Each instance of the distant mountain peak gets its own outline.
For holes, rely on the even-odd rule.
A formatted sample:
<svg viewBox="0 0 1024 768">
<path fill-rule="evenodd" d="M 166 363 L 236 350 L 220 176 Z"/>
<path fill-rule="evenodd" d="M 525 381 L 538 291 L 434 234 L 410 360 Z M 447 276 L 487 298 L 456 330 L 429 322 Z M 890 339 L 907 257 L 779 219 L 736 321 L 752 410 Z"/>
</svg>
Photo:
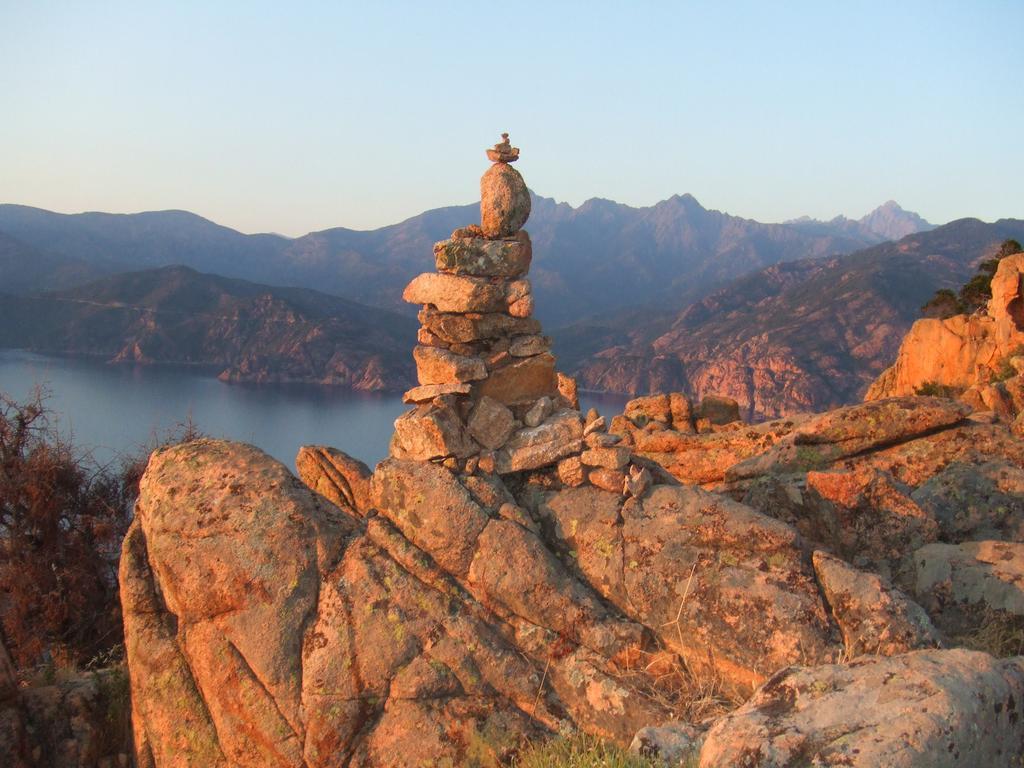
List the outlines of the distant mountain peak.
<svg viewBox="0 0 1024 768">
<path fill-rule="evenodd" d="M 859 224 L 867 230 L 887 240 L 896 240 L 911 234 L 934 229 L 933 225 L 915 212 L 905 210 L 895 200 L 889 200 L 858 220 Z"/>
<path fill-rule="evenodd" d="M 706 210 L 697 199 L 690 193 L 674 194 L 668 198 L 655 204 L 653 207 L 657 208 L 659 207 L 680 208 L 693 211 L 702 211 Z"/>
<path fill-rule="evenodd" d="M 820 220 L 805 216 L 789 220 L 783 223 L 808 230 L 826 228 L 832 228 L 856 234 L 868 241 L 881 242 L 901 239 L 906 236 L 936 228 L 917 213 L 905 209 L 896 201 L 890 199 L 859 219 L 851 219 L 841 214 L 827 221 Z"/>
</svg>

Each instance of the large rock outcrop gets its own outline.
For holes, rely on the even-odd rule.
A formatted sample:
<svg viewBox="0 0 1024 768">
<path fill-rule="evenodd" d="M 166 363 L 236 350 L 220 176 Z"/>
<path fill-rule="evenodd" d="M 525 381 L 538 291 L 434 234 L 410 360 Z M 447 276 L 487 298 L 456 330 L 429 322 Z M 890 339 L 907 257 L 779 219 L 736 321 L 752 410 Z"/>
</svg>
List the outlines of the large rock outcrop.
<svg viewBox="0 0 1024 768">
<path fill-rule="evenodd" d="M 869 597 L 885 582 L 927 604 L 935 623 L 959 636 L 977 632 L 989 621 L 987 609 L 963 610 L 942 591 L 918 588 L 922 561 L 914 553 L 924 553 L 931 564 L 939 554 L 982 540 L 1024 542 L 1024 442 L 1006 425 L 968 417 L 969 405 L 944 398 L 916 396 L 897 397 L 850 406 L 834 411 L 752 426 L 738 422 L 695 429 L 683 404 L 688 402 L 682 394 L 640 398 L 627 404 L 623 415 L 612 420 L 612 430 L 641 457 L 658 461 L 684 483 L 702 483 L 796 529 L 805 544 L 842 559 L 842 571 L 852 566 L 865 574 L 829 580 L 819 571 L 818 578 L 850 650 L 876 643 L 897 653 L 898 645 L 872 631 L 872 639 L 845 625 L 849 601 L 872 603 L 869 614 L 886 614 L 888 601 Z M 891 613 L 883 622 L 889 633 L 902 619 Z M 871 626 L 875 618 L 853 617 L 855 625 Z M 670 403 L 676 403 L 680 418 L 672 417 Z M 939 572 L 929 564 L 928 571 L 933 577 Z M 968 562 L 961 553 L 954 562 Z"/>
<path fill-rule="evenodd" d="M 690 487 L 658 485 L 642 498 L 623 499 L 591 487 L 570 488 L 547 494 L 538 502 L 537 513 L 589 582 L 622 611 L 652 628 L 663 646 L 680 655 L 692 669 L 720 675 L 735 684 L 754 686 L 764 680 L 765 671 L 808 659 L 820 664 L 838 658 L 841 642 L 831 623 L 797 533 L 790 527 L 731 500 Z M 755 624 L 744 619 L 755 613 L 760 617 Z"/>
<path fill-rule="evenodd" d="M 571 725 L 626 744 L 640 727 L 669 720 L 671 713 L 638 660 L 670 654 L 695 674 L 716 676 L 737 691 L 757 686 L 782 666 L 838 661 L 846 646 L 886 653 L 935 644 L 910 601 L 869 579 L 855 593 L 818 589 L 823 573 L 793 528 L 725 497 L 685 486 L 655 483 L 635 497 L 587 485 L 558 487 L 544 472 L 503 479 L 498 473 L 453 471 L 439 463 L 388 459 L 376 469 L 365 516 L 313 493 L 275 461 L 250 446 L 202 439 L 154 453 L 144 477 L 135 521 L 123 547 L 121 576 L 136 744 L 141 765 L 396 766 L 448 759 L 459 765 L 474 747 L 497 759 L 520 740 Z M 869 608 L 880 595 L 889 612 Z"/>
<path fill-rule="evenodd" d="M 324 582 L 338 562 L 346 540 L 356 529 L 355 521 L 309 491 L 283 467 L 253 448 L 202 440 L 154 453 L 142 481 L 135 519 L 123 546 L 120 575 L 136 741 L 143 765 L 300 765 L 305 747 L 302 710 L 315 680 L 305 675 L 301 659 Z"/>
<path fill-rule="evenodd" d="M 904 338 L 894 364 L 883 372 L 867 391 L 866 400 L 913 394 L 927 385 L 936 385 L 961 390 L 974 386 L 986 384 L 1000 376 L 1001 369 L 1024 350 L 1024 288 L 1021 281 L 1024 268 L 1024 252 L 1002 258 L 991 283 L 992 294 L 986 311 L 969 315 L 956 315 L 943 319 L 928 318 L 917 320 Z"/>
<path fill-rule="evenodd" d="M 531 530 L 492 507 L 508 494 L 494 477 L 467 485 L 439 464 L 397 462 L 375 476 L 375 496 L 386 514 L 363 521 L 307 490 L 284 467 L 250 446 L 201 440 L 158 452 L 152 457 L 143 482 L 137 518 L 125 543 L 121 572 L 137 748 L 141 765 L 379 766 L 414 765 L 446 758 L 459 764 L 472 744 L 498 734 L 510 743 L 570 720 L 610 738 L 625 740 L 644 723 L 667 716 L 659 703 L 621 684 L 612 674 L 614 655 L 626 661 L 645 644 L 645 628 L 609 608 L 588 585 L 574 577 Z M 500 753 L 501 740 L 485 748 Z M 564 649 L 551 656 L 556 639 Z"/>
<path fill-rule="evenodd" d="M 711 487 L 739 487 L 757 477 L 822 470 L 964 424 L 971 408 L 944 398 L 904 397 L 854 405 L 815 415 L 805 414 L 752 426 L 737 420 L 715 425 L 708 419 L 693 421 L 689 400 L 681 392 L 657 397 L 638 398 L 626 404 L 624 414 L 613 419 L 610 431 L 617 435 L 639 455 L 657 461 L 681 481 Z M 674 404 L 681 417 L 672 418 L 670 403 Z"/>
<path fill-rule="evenodd" d="M 437 463 L 390 460 L 379 466 L 371 482 L 373 509 L 365 520 L 311 492 L 275 461 L 249 446 L 203 439 L 154 453 L 142 483 L 136 518 L 125 544 L 120 572 L 137 744 L 144 765 L 322 765 L 396 765 L 446 755 L 457 760 L 471 735 L 494 731 L 527 736 L 556 728 L 564 719 L 604 737 L 625 741 L 642 725 L 668 717 L 661 701 L 620 680 L 641 655 L 662 646 L 741 685 L 757 684 L 779 667 L 800 660 L 832 661 L 841 649 L 795 531 L 728 499 L 681 486 L 653 485 L 640 499 L 585 486 L 554 492 L 528 487 L 516 498 L 496 473 L 458 474 Z M 419 727 L 439 736 L 401 745 L 408 762 L 392 763 L 385 756 Z M 743 618 L 756 609 L 764 618 L 744 631 Z"/>
</svg>

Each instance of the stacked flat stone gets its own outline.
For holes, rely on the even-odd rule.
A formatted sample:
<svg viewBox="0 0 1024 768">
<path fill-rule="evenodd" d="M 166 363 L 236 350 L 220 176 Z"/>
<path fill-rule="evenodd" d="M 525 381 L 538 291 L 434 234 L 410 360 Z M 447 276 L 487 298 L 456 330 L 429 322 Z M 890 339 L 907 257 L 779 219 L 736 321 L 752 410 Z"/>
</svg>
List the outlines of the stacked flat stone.
<svg viewBox="0 0 1024 768">
<path fill-rule="evenodd" d="M 459 471 L 508 473 L 556 466 L 564 484 L 579 485 L 591 478 L 622 493 L 629 476 L 630 450 L 614 446 L 621 438 L 606 433 L 603 421 L 585 420 L 579 411 L 574 380 L 557 373 L 550 345 L 533 313 L 534 303 L 528 273 L 533 253 L 529 236 L 523 228 L 530 214 L 530 196 L 522 176 L 509 164 L 519 159 L 519 149 L 512 147 L 505 133 L 502 141 L 486 152 L 493 164 L 481 178 L 481 223 L 453 231 L 451 238 L 434 246 L 436 272 L 422 274 L 413 279 L 402 294 L 405 301 L 422 305 L 415 358 L 419 385 L 405 393 L 404 400 L 415 406 L 396 420 L 390 454 L 396 458 L 440 462 Z"/>
</svg>

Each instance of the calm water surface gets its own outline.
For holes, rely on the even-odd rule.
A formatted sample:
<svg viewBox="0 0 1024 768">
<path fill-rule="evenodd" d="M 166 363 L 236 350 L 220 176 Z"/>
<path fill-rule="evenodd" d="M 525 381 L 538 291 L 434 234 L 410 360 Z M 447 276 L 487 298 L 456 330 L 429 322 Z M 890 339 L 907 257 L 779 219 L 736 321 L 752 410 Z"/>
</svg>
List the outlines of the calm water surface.
<svg viewBox="0 0 1024 768">
<path fill-rule="evenodd" d="M 297 385 L 230 385 L 192 371 L 165 367 L 112 365 L 88 359 L 46 357 L 20 351 L 0 350 L 0 392 L 23 401 L 39 383 L 49 391 L 48 403 L 59 429 L 102 464 L 138 449 L 190 418 L 205 435 L 252 443 L 291 467 L 300 444 L 327 444 L 338 448 L 372 465 L 386 456 L 395 418 L 406 409 L 399 396 L 358 393 L 333 388 Z M 594 405 L 608 417 L 621 411 L 626 398 L 613 395 L 586 395 L 581 398 L 584 410 Z"/>
</svg>

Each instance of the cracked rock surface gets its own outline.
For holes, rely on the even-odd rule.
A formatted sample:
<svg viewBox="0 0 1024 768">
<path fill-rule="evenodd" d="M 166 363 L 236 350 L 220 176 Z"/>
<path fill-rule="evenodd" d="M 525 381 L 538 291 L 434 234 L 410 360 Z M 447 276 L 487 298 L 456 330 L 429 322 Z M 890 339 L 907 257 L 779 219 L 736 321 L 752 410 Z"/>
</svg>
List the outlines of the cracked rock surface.
<svg viewBox="0 0 1024 768">
<path fill-rule="evenodd" d="M 639 727 L 671 717 L 663 702 L 636 684 L 636 659 L 657 646 L 707 662 L 711 650 L 721 671 L 740 685 L 754 685 L 797 656 L 829 661 L 840 651 L 840 638 L 813 583 L 813 571 L 793 529 L 726 498 L 683 486 L 656 484 L 640 500 L 586 486 L 555 492 L 538 491 L 528 479 L 516 498 L 498 474 L 461 475 L 435 463 L 387 459 L 370 479 L 369 509 L 359 511 L 314 493 L 277 462 L 249 445 L 203 439 L 155 452 L 142 482 L 136 518 L 125 542 L 120 574 L 138 753 L 142 765 L 319 766 L 395 766 L 450 759 L 456 764 L 475 748 L 500 756 L 504 746 L 570 725 L 627 744 Z M 742 617 L 756 606 L 765 614 L 758 630 L 743 631 Z"/>
</svg>

